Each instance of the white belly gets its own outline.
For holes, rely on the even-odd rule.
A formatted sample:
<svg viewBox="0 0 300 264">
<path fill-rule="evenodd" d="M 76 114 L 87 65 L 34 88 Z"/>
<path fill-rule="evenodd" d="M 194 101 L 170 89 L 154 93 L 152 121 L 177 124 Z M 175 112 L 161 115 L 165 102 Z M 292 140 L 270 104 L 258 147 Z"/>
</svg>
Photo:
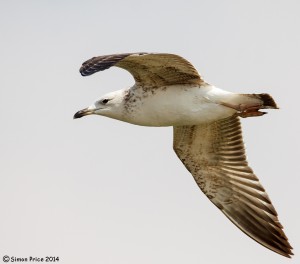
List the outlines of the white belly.
<svg viewBox="0 0 300 264">
<path fill-rule="evenodd" d="M 230 93 L 211 86 L 201 87 L 170 86 L 166 89 L 159 89 L 153 94 L 149 94 L 140 100 L 141 94 L 136 94 L 137 100 L 134 111 L 127 116 L 124 121 L 139 125 L 148 126 L 171 126 L 194 125 L 210 122 L 227 117 L 235 113 L 235 110 L 221 105 L 217 103 L 218 98 L 222 98 L 228 94 L 231 95 Z"/>
</svg>

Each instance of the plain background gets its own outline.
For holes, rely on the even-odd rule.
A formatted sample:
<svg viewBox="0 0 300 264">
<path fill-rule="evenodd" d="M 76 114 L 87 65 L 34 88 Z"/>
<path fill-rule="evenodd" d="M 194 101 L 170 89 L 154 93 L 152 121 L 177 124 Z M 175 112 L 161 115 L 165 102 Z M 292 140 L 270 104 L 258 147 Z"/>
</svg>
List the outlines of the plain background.
<svg viewBox="0 0 300 264">
<path fill-rule="evenodd" d="M 1 157 L 0 176 L 0 262 L 3 255 L 19 257 L 38 256 L 60 256 L 60 263 L 104 263 L 109 264 L 192 263 L 299 263 L 300 232 L 299 183 L 299 127 L 300 1 L 160 1 L 8 1 L 0 0 L 0 28 L 1 32 L 0 51 L 0 153 Z M 105 93 L 133 85 L 133 79 L 128 73 L 116 68 L 85 78 L 81 77 L 78 70 L 82 62 L 96 55 L 139 51 L 176 53 L 190 60 L 209 83 L 230 91 L 244 93 L 271 93 L 281 109 L 262 117 L 242 120 L 249 161 L 273 201 L 296 255 L 290 260 L 270 251 L 251 240 L 239 230 L 202 194 L 189 173 L 177 158 L 172 149 L 172 128 L 151 128 L 135 126 L 107 118 L 95 116 L 73 120 L 73 113 L 88 106 Z"/>
</svg>

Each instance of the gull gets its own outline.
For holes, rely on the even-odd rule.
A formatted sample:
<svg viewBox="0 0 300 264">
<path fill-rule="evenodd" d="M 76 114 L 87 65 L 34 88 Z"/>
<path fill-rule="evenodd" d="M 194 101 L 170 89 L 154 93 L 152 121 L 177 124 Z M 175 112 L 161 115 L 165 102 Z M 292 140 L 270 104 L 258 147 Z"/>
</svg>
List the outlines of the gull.
<svg viewBox="0 0 300 264">
<path fill-rule="evenodd" d="M 209 84 L 202 78 L 192 64 L 185 59 L 177 55 L 164 53 L 148 53 L 140 52 L 109 55 L 94 57 L 83 63 L 80 72 L 84 77 L 114 66 L 127 70 L 133 77 L 136 83 L 131 87 L 106 94 L 90 106 L 76 113 L 73 118 L 78 118 L 92 114 L 104 116 L 137 125 L 157 127 L 166 126 L 173 126 L 174 135 L 173 140 L 173 148 L 178 157 L 194 178 L 198 186 L 213 204 L 223 212 L 228 219 L 247 235 L 262 245 L 271 250 L 286 257 L 293 255 L 291 246 L 278 219 L 276 211 L 263 187 L 247 162 L 241 129 L 240 118 L 261 116 L 265 114 L 261 109 L 277 109 L 277 105 L 269 94 L 239 94 L 226 91 Z"/>
</svg>

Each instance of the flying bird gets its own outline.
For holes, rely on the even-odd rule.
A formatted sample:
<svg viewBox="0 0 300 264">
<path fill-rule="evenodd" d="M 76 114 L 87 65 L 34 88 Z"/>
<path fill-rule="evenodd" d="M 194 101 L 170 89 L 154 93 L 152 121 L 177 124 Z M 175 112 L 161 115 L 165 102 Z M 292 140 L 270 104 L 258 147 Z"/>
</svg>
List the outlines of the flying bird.
<svg viewBox="0 0 300 264">
<path fill-rule="evenodd" d="M 127 70 L 133 76 L 135 83 L 131 88 L 127 88 L 106 94 L 90 106 L 75 113 L 74 119 L 93 114 L 104 116 L 142 126 L 173 126 L 174 133 L 173 142 L 173 148 L 178 157 L 193 176 L 196 182 L 204 194 L 243 232 L 256 241 L 270 250 L 287 257 L 293 255 L 291 246 L 278 219 L 277 214 L 265 190 L 248 164 L 246 157 L 241 128 L 240 118 L 261 116 L 265 114 L 261 109 L 277 109 L 277 105 L 269 94 L 239 94 L 226 91 L 209 84 L 202 78 L 192 64 L 178 55 L 162 53 L 126 53 L 94 57 L 83 64 L 79 71 L 84 77 L 114 66 Z"/>
</svg>

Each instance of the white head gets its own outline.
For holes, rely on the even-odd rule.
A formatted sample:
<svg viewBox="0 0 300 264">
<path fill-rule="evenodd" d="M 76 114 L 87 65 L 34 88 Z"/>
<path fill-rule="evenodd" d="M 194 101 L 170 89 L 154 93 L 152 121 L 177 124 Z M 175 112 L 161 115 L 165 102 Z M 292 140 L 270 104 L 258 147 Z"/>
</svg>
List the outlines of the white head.
<svg viewBox="0 0 300 264">
<path fill-rule="evenodd" d="M 120 119 L 122 118 L 123 110 L 123 106 L 124 90 L 117 90 L 119 91 L 112 92 L 107 94 L 103 96 L 93 104 L 90 106 L 86 108 L 75 113 L 74 118 L 74 119 L 83 117 L 83 116 L 95 114 L 105 116 L 116 119 Z"/>
</svg>

